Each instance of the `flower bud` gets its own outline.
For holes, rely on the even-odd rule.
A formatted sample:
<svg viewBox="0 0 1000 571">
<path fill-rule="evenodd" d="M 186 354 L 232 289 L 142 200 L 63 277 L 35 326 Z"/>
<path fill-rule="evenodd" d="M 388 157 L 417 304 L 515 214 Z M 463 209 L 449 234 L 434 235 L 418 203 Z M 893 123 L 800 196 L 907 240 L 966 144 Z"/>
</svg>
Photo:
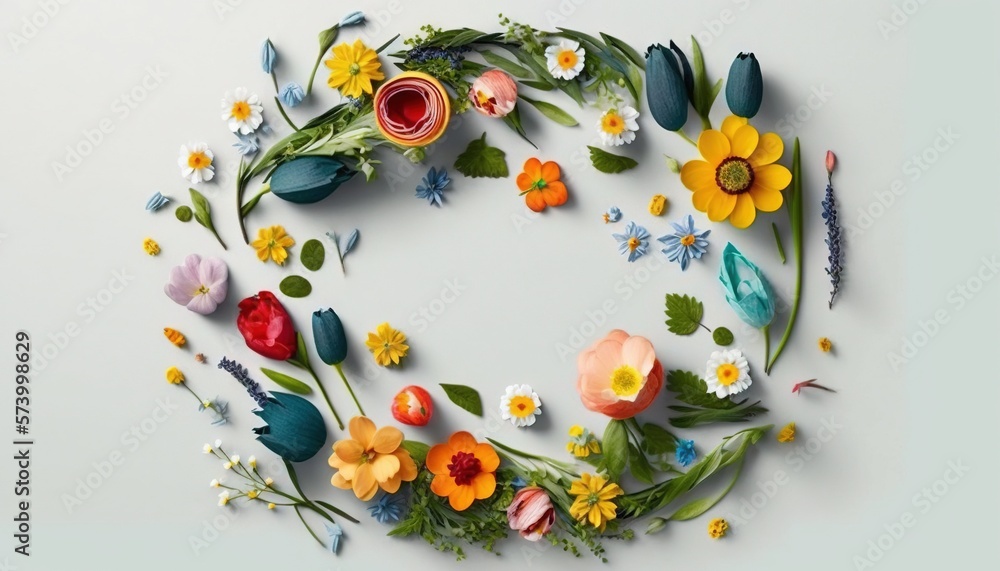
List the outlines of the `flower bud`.
<svg viewBox="0 0 1000 571">
<path fill-rule="evenodd" d="M 745 118 L 753 118 L 758 112 L 762 103 L 763 93 L 763 82 L 761 69 L 754 53 L 740 53 L 736 58 L 731 66 L 726 87 L 726 97 L 728 105 L 733 114 Z"/>
<path fill-rule="evenodd" d="M 686 84 L 677 61 L 669 48 L 656 44 L 648 48 L 646 62 L 646 79 L 647 97 L 651 113 L 655 121 L 663 128 L 672 131 L 680 130 L 687 121 L 689 100 Z"/>
<path fill-rule="evenodd" d="M 514 110 L 517 99 L 517 86 L 513 79 L 506 73 L 496 68 L 485 72 L 474 81 L 468 94 L 470 100 L 477 111 L 489 117 L 502 118 Z"/>
</svg>

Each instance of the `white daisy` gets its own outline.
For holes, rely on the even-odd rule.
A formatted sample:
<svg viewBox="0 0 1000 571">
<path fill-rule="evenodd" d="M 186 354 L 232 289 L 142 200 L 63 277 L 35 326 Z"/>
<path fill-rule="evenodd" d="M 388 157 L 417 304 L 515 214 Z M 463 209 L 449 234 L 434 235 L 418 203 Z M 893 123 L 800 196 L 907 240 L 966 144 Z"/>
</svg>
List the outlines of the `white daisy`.
<svg viewBox="0 0 1000 571">
<path fill-rule="evenodd" d="M 605 146 L 619 146 L 633 142 L 636 136 L 635 132 L 639 129 L 637 121 L 639 114 L 637 110 L 630 106 L 625 105 L 609 109 L 602 115 L 597 124 L 598 129 L 602 142 Z"/>
<path fill-rule="evenodd" d="M 263 122 L 262 113 L 263 107 L 258 96 L 249 92 L 245 87 L 241 87 L 232 92 L 226 92 L 222 100 L 222 119 L 227 122 L 228 126 L 232 132 L 247 135 L 253 133 Z"/>
<path fill-rule="evenodd" d="M 539 397 L 528 384 L 508 386 L 504 394 L 501 398 L 500 407 L 501 419 L 510 421 L 515 427 L 527 427 L 533 425 L 537 415 L 541 414 L 541 403 Z"/>
<path fill-rule="evenodd" d="M 559 79 L 571 80 L 578 76 L 584 68 L 585 56 L 585 51 L 577 41 L 562 39 L 558 45 L 553 45 L 546 48 L 547 67 L 553 77 Z"/>
<path fill-rule="evenodd" d="M 210 181 L 214 176 L 214 168 L 213 163 L 214 155 L 208 147 L 206 143 L 188 143 L 190 144 L 181 146 L 178 161 L 182 176 L 193 184 Z"/>
<path fill-rule="evenodd" d="M 230 492 L 227 490 L 222 492 L 218 495 L 219 499 L 218 506 L 225 506 L 229 503 L 230 499 Z"/>
<path fill-rule="evenodd" d="M 747 389 L 752 383 L 749 373 L 749 363 L 740 349 L 714 351 L 708 360 L 705 373 L 708 392 L 715 393 L 717 397 L 722 398 L 737 394 Z"/>
</svg>

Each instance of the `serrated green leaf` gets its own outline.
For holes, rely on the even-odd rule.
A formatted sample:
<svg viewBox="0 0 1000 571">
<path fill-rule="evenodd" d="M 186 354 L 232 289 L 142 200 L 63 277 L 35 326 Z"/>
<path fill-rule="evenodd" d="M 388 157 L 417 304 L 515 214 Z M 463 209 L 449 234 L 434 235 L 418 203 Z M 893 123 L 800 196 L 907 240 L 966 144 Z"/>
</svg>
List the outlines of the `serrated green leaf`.
<svg viewBox="0 0 1000 571">
<path fill-rule="evenodd" d="M 734 403 L 728 399 L 720 399 L 713 393 L 708 393 L 707 383 L 695 373 L 682 370 L 674 370 L 667 373 L 666 390 L 675 393 L 677 400 L 693 406 L 721 409 L 733 408 Z"/>
<path fill-rule="evenodd" d="M 570 127 L 579 125 L 578 121 L 565 111 L 553 104 L 546 102 L 531 99 L 522 95 L 521 99 L 534 107 L 545 116 L 550 119 L 561 125 Z"/>
<path fill-rule="evenodd" d="M 279 287 L 280 291 L 287 296 L 293 298 L 302 298 L 307 296 L 311 293 L 312 289 L 311 283 L 303 277 L 296 275 L 289 275 L 280 282 Z"/>
<path fill-rule="evenodd" d="M 319 240 L 311 239 L 304 243 L 300 253 L 300 258 L 301 262 L 306 269 L 313 271 L 317 271 L 323 266 L 325 259 L 325 248 Z"/>
<path fill-rule="evenodd" d="M 665 313 L 667 317 L 666 325 L 671 332 L 680 335 L 691 335 L 700 327 L 704 311 L 703 304 L 695 298 L 686 295 L 674 294 L 666 294 L 666 308 Z"/>
<path fill-rule="evenodd" d="M 490 147 L 486 142 L 486 133 L 484 132 L 481 138 L 471 141 L 464 152 L 458 156 L 454 165 L 457 170 L 466 176 L 474 178 L 482 177 L 493 178 L 501 178 L 509 176 L 509 172 L 505 159 L 505 152 L 495 147 Z"/>
<path fill-rule="evenodd" d="M 728 328 L 722 327 L 718 327 L 712 332 L 713 339 L 718 346 L 728 346 L 734 342 L 734 335 Z"/>
<path fill-rule="evenodd" d="M 643 443 L 647 452 L 654 455 L 670 454 L 675 452 L 677 439 L 673 434 L 660 426 L 652 423 L 645 423 L 642 428 L 644 438 Z"/>
<path fill-rule="evenodd" d="M 483 410 L 481 398 L 478 392 L 474 389 L 470 387 L 462 385 L 441 383 L 440 385 L 450 400 L 459 407 L 477 416 L 482 416 Z"/>
<path fill-rule="evenodd" d="M 520 65 L 489 50 L 482 50 L 480 53 L 486 62 L 516 77 L 524 79 L 530 79 L 535 76 L 531 71 Z"/>
<path fill-rule="evenodd" d="M 638 165 L 638 162 L 629 157 L 613 154 L 596 147 L 588 146 L 590 153 L 590 158 L 593 165 L 598 171 L 610 174 L 616 174 L 632 168 Z"/>
<path fill-rule="evenodd" d="M 757 416 L 768 413 L 768 409 L 759 405 L 760 401 L 749 404 L 745 400 L 734 404 L 734 408 L 700 408 L 673 406 L 667 408 L 683 413 L 681 415 L 670 417 L 671 426 L 684 429 L 706 424 L 723 423 L 733 423 L 746 422 Z M 720 399 L 720 402 L 733 402 L 726 399 Z"/>
<path fill-rule="evenodd" d="M 312 390 L 310 386 L 299 380 L 279 372 L 267 368 L 261 367 L 261 371 L 264 375 L 283 388 L 291 392 L 302 395 L 310 394 Z"/>
<path fill-rule="evenodd" d="M 653 484 L 654 471 L 648 460 L 641 450 L 632 443 L 629 443 L 629 458 L 628 465 L 631 475 L 638 481 L 651 485 Z"/>
<path fill-rule="evenodd" d="M 407 451 L 416 464 L 419 466 L 423 464 L 429 451 L 430 446 L 422 442 L 409 440 L 404 440 L 401 445 L 403 449 Z"/>
<path fill-rule="evenodd" d="M 176 208 L 175 213 L 175 217 L 180 221 L 185 223 L 190 221 L 193 217 L 193 213 L 190 207 L 186 205 L 181 205 Z"/>
<path fill-rule="evenodd" d="M 629 450 L 629 444 L 627 432 L 624 422 L 611 419 L 606 428 L 602 440 L 602 451 L 604 458 L 603 465 L 612 481 L 617 481 L 625 469 L 628 462 Z"/>
</svg>

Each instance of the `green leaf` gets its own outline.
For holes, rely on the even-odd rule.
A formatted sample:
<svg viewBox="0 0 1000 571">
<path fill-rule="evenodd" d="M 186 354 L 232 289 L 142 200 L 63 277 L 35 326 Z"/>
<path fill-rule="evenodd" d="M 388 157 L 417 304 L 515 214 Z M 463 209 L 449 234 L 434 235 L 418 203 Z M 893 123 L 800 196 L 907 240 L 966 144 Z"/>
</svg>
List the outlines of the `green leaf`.
<svg viewBox="0 0 1000 571">
<path fill-rule="evenodd" d="M 504 116 L 503 119 L 504 123 L 523 139 L 537 149 L 537 147 L 528 137 L 522 125 L 522 122 L 520 116 L 520 106 L 516 104 L 515 105 L 511 112 Z"/>
<path fill-rule="evenodd" d="M 306 370 L 311 370 L 308 353 L 305 343 L 304 338 L 300 332 L 296 332 L 297 342 L 297 350 L 296 355 L 288 360 L 289 363 Z"/>
<path fill-rule="evenodd" d="M 533 80 L 522 80 L 521 83 L 522 85 L 543 91 L 551 91 L 555 88 L 552 84 L 546 82 Z"/>
<path fill-rule="evenodd" d="M 407 451 L 418 466 L 422 465 L 425 461 L 430 448 L 430 446 L 422 442 L 410 440 L 404 440 L 401 445 L 403 449 Z"/>
<path fill-rule="evenodd" d="M 631 158 L 619 155 L 613 154 L 596 147 L 589 146 L 591 162 L 596 169 L 601 172 L 611 174 L 621 173 L 637 166 L 638 162 Z"/>
<path fill-rule="evenodd" d="M 311 283 L 306 279 L 297 275 L 289 275 L 280 282 L 279 287 L 280 291 L 287 296 L 293 298 L 302 298 L 307 296 L 311 293 L 312 289 Z"/>
<path fill-rule="evenodd" d="M 691 36 L 692 47 L 694 82 L 694 89 L 692 105 L 703 120 L 707 120 L 710 111 L 718 92 L 711 85 L 706 72 L 704 58 L 699 44 L 695 37 Z M 721 78 L 717 85 L 721 87 Z"/>
<path fill-rule="evenodd" d="M 505 153 L 500 149 L 489 146 L 486 142 L 486 135 L 485 131 L 481 138 L 471 141 L 465 151 L 458 156 L 454 165 L 457 170 L 466 176 L 474 178 L 482 177 L 493 178 L 501 178 L 509 176 L 509 172 L 505 159 Z"/>
<path fill-rule="evenodd" d="M 740 475 L 742 469 L 744 457 L 740 456 L 732 477 L 727 487 L 714 497 L 699 498 L 691 501 L 677 509 L 668 519 L 675 521 L 684 521 L 693 519 L 703 514 L 713 507 L 727 495 L 734 486 Z"/>
<path fill-rule="evenodd" d="M 647 423 L 642 426 L 644 439 L 643 443 L 648 453 L 655 455 L 670 454 L 675 452 L 677 439 L 673 434 L 660 426 L 652 423 Z"/>
<path fill-rule="evenodd" d="M 211 217 L 210 203 L 201 193 L 191 187 L 189 190 L 194 208 L 194 219 L 202 226 L 210 230 L 214 229 L 213 223 Z"/>
<path fill-rule="evenodd" d="M 720 409 L 712 408 L 697 408 L 678 406 L 669 406 L 670 410 L 684 413 L 670 418 L 670 424 L 677 428 L 690 428 L 700 425 L 726 422 L 733 423 L 746 422 L 757 416 L 768 413 L 768 409 L 759 405 L 761 401 L 748 404 L 745 400 L 734 404 L 733 408 Z M 720 401 L 733 402 L 726 399 L 720 399 Z"/>
<path fill-rule="evenodd" d="M 186 205 L 181 205 L 176 208 L 175 213 L 175 217 L 180 221 L 185 223 L 190 221 L 193 217 L 193 213 L 190 207 Z"/>
<path fill-rule="evenodd" d="M 666 294 L 666 308 L 665 313 L 667 317 L 666 325 L 671 332 L 680 335 L 689 335 L 694 333 L 701 324 L 704 311 L 703 304 L 695 298 L 686 295 L 672 294 Z"/>
<path fill-rule="evenodd" d="M 481 398 L 478 392 L 474 389 L 470 387 L 462 385 L 441 383 L 440 385 L 444 390 L 449 399 L 455 404 L 461 408 L 477 416 L 482 416 L 483 412 L 483 408 Z"/>
<path fill-rule="evenodd" d="M 645 58 L 637 51 L 628 44 L 617 38 L 604 33 L 600 34 L 608 45 L 616 49 L 636 66 L 641 69 L 645 70 Z"/>
<path fill-rule="evenodd" d="M 651 485 L 653 484 L 654 471 L 648 460 L 635 444 L 629 442 L 628 446 L 629 450 L 629 458 L 628 465 L 630 472 L 635 479 L 641 482 Z"/>
<path fill-rule="evenodd" d="M 712 332 L 713 339 L 718 346 L 728 346 L 734 342 L 734 334 L 726 327 L 718 327 Z"/>
<path fill-rule="evenodd" d="M 535 76 L 531 71 L 520 65 L 489 50 L 482 50 L 480 53 L 486 62 L 516 77 L 526 79 L 530 79 Z"/>
<path fill-rule="evenodd" d="M 624 471 L 628 461 L 629 453 L 629 445 L 627 431 L 623 421 L 611 419 L 606 428 L 602 440 L 602 450 L 604 457 L 604 468 L 608 471 L 609 477 L 612 481 L 617 481 Z"/>
<path fill-rule="evenodd" d="M 579 125 L 578 121 L 565 111 L 553 104 L 546 102 L 531 99 L 522 95 L 521 99 L 534 107 L 545 116 L 550 119 L 561 125 L 570 127 Z"/>
<path fill-rule="evenodd" d="M 325 248 L 319 240 L 313 239 L 309 239 L 303 246 L 300 253 L 300 259 L 304 267 L 312 271 L 317 271 L 323 266 L 325 259 Z"/>
<path fill-rule="evenodd" d="M 302 395 L 310 394 L 312 390 L 310 386 L 299 380 L 279 372 L 267 368 L 261 367 L 261 372 L 279 386 L 291 392 Z"/>
<path fill-rule="evenodd" d="M 706 407 L 720 409 L 732 408 L 733 401 L 726 399 L 720 399 L 713 393 L 708 392 L 706 382 L 693 372 L 681 370 L 674 370 L 667 373 L 666 390 L 677 394 L 676 399 L 695 407 Z"/>
<path fill-rule="evenodd" d="M 678 175 L 681 171 L 681 166 L 678 160 L 668 155 L 664 155 L 667 163 L 668 169 Z"/>
</svg>

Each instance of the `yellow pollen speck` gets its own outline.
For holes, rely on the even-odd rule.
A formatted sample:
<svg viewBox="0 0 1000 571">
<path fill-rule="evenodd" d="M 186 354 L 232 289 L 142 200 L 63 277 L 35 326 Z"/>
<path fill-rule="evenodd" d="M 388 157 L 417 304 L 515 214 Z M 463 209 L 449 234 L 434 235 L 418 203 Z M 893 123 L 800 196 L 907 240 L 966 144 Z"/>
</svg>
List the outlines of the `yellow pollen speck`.
<svg viewBox="0 0 1000 571">
<path fill-rule="evenodd" d="M 821 337 L 818 341 L 818 345 L 821 351 L 825 352 L 829 352 L 833 349 L 832 342 L 829 338 L 825 337 Z"/>
</svg>

